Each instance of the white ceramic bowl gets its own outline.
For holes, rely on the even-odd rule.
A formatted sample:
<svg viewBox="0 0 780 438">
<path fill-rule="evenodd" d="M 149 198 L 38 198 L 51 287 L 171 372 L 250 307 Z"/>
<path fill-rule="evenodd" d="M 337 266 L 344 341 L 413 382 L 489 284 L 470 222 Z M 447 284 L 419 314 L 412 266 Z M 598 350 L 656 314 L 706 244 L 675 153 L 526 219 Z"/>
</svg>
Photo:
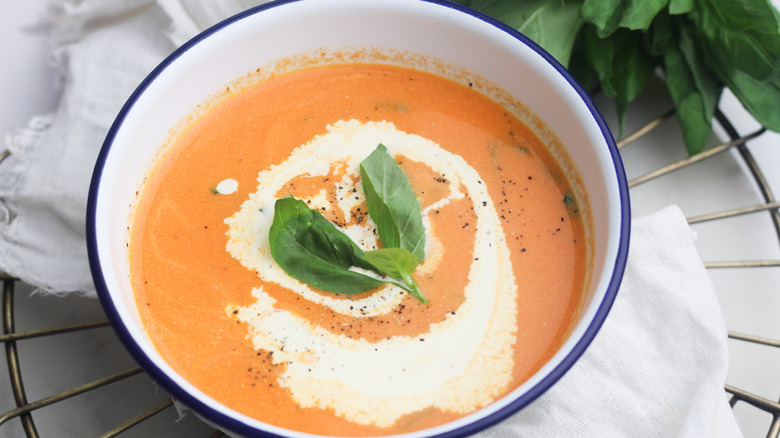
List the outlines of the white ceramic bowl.
<svg viewBox="0 0 780 438">
<path fill-rule="evenodd" d="M 194 108 L 237 78 L 284 57 L 326 49 L 369 47 L 411 52 L 461 68 L 495 84 L 532 109 L 558 135 L 579 170 L 591 203 L 594 252 L 592 279 L 584 312 L 560 351 L 529 380 L 500 400 L 452 423 L 410 434 L 415 437 L 468 435 L 489 426 L 520 410 L 556 382 L 582 354 L 604 321 L 615 298 L 626 261 L 629 236 L 629 206 L 627 185 L 618 152 L 607 126 L 586 93 L 552 57 L 523 35 L 489 18 L 451 3 L 415 0 L 306 0 L 271 3 L 239 14 L 203 32 L 171 55 L 143 81 L 119 114 L 108 135 L 98 159 L 89 195 L 87 236 L 91 266 L 100 299 L 120 338 L 145 370 L 180 401 L 223 430 L 242 435 L 308 436 L 303 434 L 271 426 L 224 407 L 187 382 L 160 356 L 142 325 L 129 280 L 128 256 L 126 246 L 130 209 L 143 178 L 171 129 L 193 112 Z"/>
</svg>

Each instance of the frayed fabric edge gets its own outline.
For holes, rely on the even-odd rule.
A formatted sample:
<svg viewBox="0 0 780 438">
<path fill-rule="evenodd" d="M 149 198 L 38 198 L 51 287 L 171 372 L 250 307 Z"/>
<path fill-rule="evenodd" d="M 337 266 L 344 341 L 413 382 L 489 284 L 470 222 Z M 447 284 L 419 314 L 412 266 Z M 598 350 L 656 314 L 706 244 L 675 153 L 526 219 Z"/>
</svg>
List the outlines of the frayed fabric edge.
<svg viewBox="0 0 780 438">
<path fill-rule="evenodd" d="M 13 196 L 19 187 L 23 185 L 30 166 L 29 154 L 43 143 L 54 121 L 54 113 L 32 117 L 25 127 L 17 128 L 6 134 L 4 141 L 6 150 L 9 154 L 0 164 L 0 197 Z M 2 199 L 3 207 L 9 207 L 6 199 Z"/>
<path fill-rule="evenodd" d="M 178 414 L 178 418 L 174 421 L 177 422 L 184 420 L 189 414 L 193 414 L 201 421 L 207 424 L 216 430 L 219 430 L 227 436 L 235 436 L 224 430 L 212 422 L 206 419 L 199 415 L 177 399 L 172 397 L 173 404 Z"/>
<path fill-rule="evenodd" d="M 44 285 L 38 280 L 20 274 L 16 276 L 16 280 L 33 287 L 29 294 L 29 295 L 52 296 L 61 298 L 69 296 L 77 296 L 89 299 L 97 299 L 97 294 L 94 288 L 83 288 L 71 290 L 66 290 L 62 288 L 49 285 Z"/>
<path fill-rule="evenodd" d="M 18 128 L 14 131 L 6 135 L 5 144 L 11 154 L 19 157 L 23 157 L 28 149 L 36 147 L 42 143 L 51 126 L 54 123 L 55 115 L 52 113 L 32 117 L 26 127 Z"/>
<path fill-rule="evenodd" d="M 64 291 L 60 289 L 54 288 L 50 288 L 43 286 L 36 286 L 30 293 L 31 296 L 37 295 L 44 296 L 52 296 L 56 297 L 61 298 L 72 296 L 79 296 L 84 298 L 93 299 L 97 298 L 97 294 L 94 290 L 88 291 L 80 290 L 68 291 Z"/>
</svg>

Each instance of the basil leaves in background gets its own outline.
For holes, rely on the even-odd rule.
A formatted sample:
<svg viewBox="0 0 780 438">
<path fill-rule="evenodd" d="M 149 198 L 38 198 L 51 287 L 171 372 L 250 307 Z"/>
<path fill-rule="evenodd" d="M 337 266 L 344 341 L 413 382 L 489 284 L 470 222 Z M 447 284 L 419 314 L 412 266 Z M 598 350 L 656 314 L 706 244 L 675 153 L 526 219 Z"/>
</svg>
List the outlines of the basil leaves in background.
<svg viewBox="0 0 780 438">
<path fill-rule="evenodd" d="M 473 8 L 495 18 L 516 29 L 540 45 L 562 63 L 566 65 L 571 57 L 582 22 L 579 13 L 583 1 L 541 0 L 470 0 L 460 1 L 456 2 Z"/>
<path fill-rule="evenodd" d="M 642 90 L 656 69 L 660 67 L 683 131 L 685 145 L 690 154 L 701 152 L 712 131 L 712 118 L 724 86 L 729 88 L 756 120 L 771 130 L 780 131 L 780 15 L 767 0 L 456 0 L 516 28 L 542 46 L 571 71 L 586 88 L 598 82 L 606 96 L 615 99 L 621 131 L 626 107 Z"/>
<path fill-rule="evenodd" d="M 402 288 L 422 302 L 427 303 L 412 275 L 424 255 L 425 233 L 420 206 L 403 171 L 387 152 L 381 143 L 374 152 L 361 163 L 361 173 L 369 214 L 377 225 L 377 232 L 384 247 L 375 251 L 364 252 L 345 234 L 339 230 L 317 210 L 309 208 L 304 201 L 288 196 L 276 200 L 273 221 L 269 231 L 269 241 L 272 257 L 288 275 L 321 290 L 348 295 L 359 293 L 375 288 L 385 283 L 392 283 Z M 376 273 L 376 277 L 351 270 L 352 266 Z M 387 277 L 379 278 L 383 272 Z"/>
</svg>

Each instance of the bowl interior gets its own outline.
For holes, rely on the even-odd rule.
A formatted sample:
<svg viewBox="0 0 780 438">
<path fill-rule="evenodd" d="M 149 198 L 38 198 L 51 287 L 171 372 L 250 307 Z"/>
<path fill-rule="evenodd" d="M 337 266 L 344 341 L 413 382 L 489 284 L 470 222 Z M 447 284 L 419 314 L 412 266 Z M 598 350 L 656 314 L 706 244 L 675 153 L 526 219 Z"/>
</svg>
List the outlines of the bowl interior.
<svg viewBox="0 0 780 438">
<path fill-rule="evenodd" d="M 532 110 L 558 136 L 578 170 L 591 204 L 592 242 L 594 251 L 592 279 L 583 311 L 567 342 L 555 357 L 531 379 L 507 397 L 474 414 L 438 428 L 419 432 L 420 436 L 470 432 L 498 420 L 531 401 L 566 371 L 594 336 L 614 299 L 624 264 L 628 233 L 628 202 L 621 164 L 608 129 L 583 91 L 545 54 L 513 32 L 479 16 L 471 15 L 454 6 L 415 0 L 323 0 L 283 2 L 250 10 L 208 30 L 174 53 L 144 81 L 123 109 L 111 129 L 100 156 L 91 188 L 88 216 L 90 260 L 101 300 L 124 342 L 142 365 L 174 395 L 207 419 L 235 432 L 248 433 L 258 428 L 277 434 L 293 434 L 233 412 L 206 396 L 178 375 L 157 352 L 143 327 L 130 284 L 126 241 L 137 190 L 174 129 L 194 113 L 197 106 L 212 99 L 238 78 L 293 55 L 368 49 L 416 55 L 395 57 L 391 62 L 407 62 L 418 68 L 439 69 L 442 65 L 469 72 L 500 88 Z"/>
</svg>

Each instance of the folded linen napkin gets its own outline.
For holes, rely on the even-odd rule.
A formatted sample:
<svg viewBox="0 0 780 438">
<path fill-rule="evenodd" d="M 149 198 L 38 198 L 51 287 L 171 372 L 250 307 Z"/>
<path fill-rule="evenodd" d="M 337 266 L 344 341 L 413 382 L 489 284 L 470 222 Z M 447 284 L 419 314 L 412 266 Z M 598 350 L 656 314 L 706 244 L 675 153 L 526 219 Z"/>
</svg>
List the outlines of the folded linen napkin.
<svg viewBox="0 0 780 438">
<path fill-rule="evenodd" d="M 678 208 L 672 206 L 652 216 L 635 220 L 628 267 L 614 308 L 592 345 L 560 382 L 521 412 L 479 435 L 486 438 L 557 436 L 603 437 L 741 437 L 722 390 L 728 361 L 725 329 L 713 289 L 693 246 L 692 234 Z M 13 155 L 0 165 L 0 269 L 50 293 L 78 292 L 94 297 L 84 242 L 85 205 L 92 168 L 108 127 L 130 93 L 148 72 L 178 45 L 206 27 L 258 1 L 142 0 L 119 2 L 112 0 L 61 1 L 52 4 L 50 18 L 54 58 L 59 62 L 65 85 L 62 102 L 54 115 L 34 119 L 29 126 L 8 137 L 7 144 Z"/>
</svg>

